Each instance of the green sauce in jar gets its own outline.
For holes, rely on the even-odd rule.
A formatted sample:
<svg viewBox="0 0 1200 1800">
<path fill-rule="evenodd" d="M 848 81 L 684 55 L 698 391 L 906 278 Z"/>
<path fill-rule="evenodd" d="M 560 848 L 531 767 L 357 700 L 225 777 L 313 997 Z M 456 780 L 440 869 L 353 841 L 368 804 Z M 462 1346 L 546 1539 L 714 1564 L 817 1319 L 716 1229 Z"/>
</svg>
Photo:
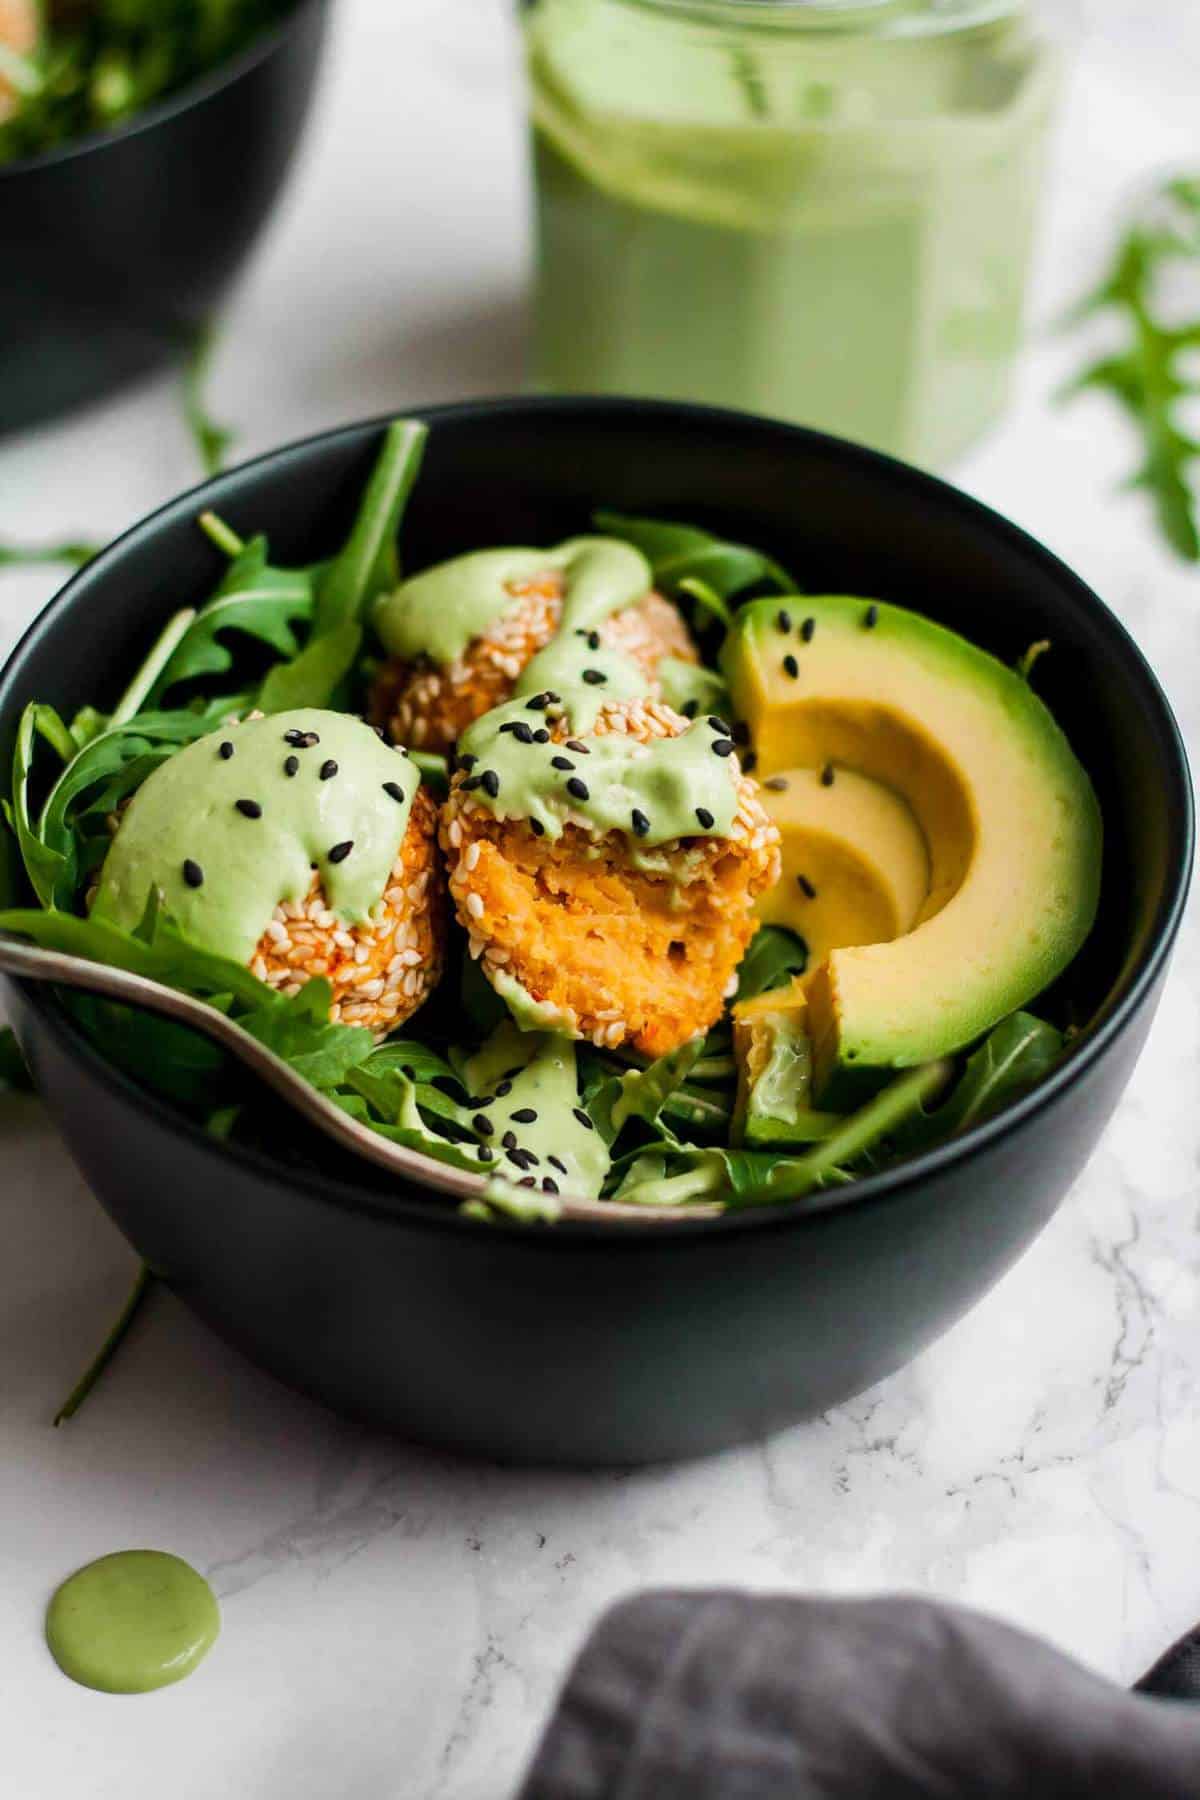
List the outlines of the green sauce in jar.
<svg viewBox="0 0 1200 1800">
<path fill-rule="evenodd" d="M 1020 0 L 536 0 L 525 10 L 538 208 L 536 375 L 548 388 L 647 394 L 739 406 L 829 429 L 924 463 L 942 464 L 964 449 L 1002 408 L 1019 333 L 1045 132 L 1055 88 L 1056 59 Z"/>
</svg>

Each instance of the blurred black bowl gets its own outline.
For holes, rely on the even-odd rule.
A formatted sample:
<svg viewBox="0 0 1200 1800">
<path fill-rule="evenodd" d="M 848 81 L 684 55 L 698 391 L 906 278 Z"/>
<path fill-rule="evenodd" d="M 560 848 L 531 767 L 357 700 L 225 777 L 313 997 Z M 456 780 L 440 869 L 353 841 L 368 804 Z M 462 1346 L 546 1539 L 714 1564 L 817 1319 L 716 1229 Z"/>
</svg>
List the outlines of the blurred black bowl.
<svg viewBox="0 0 1200 1800">
<path fill-rule="evenodd" d="M 1052 555 L 994 513 L 934 478 L 834 438 L 731 412 L 628 400 L 504 400 L 433 409 L 426 463 L 404 525 L 409 567 L 493 541 L 552 542 L 586 529 L 595 505 L 688 518 L 770 550 L 817 591 L 872 593 L 937 617 L 1011 663 L 1038 637 L 1054 640 L 1037 682 L 1093 777 L 1105 816 L 1106 856 L 1100 918 L 1059 999 L 1083 1026 L 1058 1068 L 1033 1092 L 959 1138 L 897 1168 L 804 1202 L 669 1227 L 487 1225 L 461 1215 L 432 1182 L 453 1173 L 431 1163 L 429 1185 L 401 1182 L 329 1151 L 290 1114 L 279 1117 L 286 1160 L 217 1140 L 103 1059 L 47 988 L 11 984 L 12 1017 L 45 1103 L 99 1199 L 143 1257 L 208 1321 L 273 1373 L 342 1410 L 435 1442 L 523 1461 L 632 1463 L 707 1451 L 830 1407 L 902 1364 L 964 1313 L 1034 1239 L 1085 1164 L 1122 1094 L 1154 1013 L 1182 912 L 1193 852 L 1188 766 L 1169 707 L 1138 649 L 1103 603 Z M 379 447 L 379 422 L 330 433 L 262 457 L 176 500 L 107 549 L 53 601 L 0 672 L 0 773 L 7 770 L 21 707 L 35 697 L 63 710 L 115 698 L 169 610 L 210 593 L 223 563 L 194 522 L 210 506 L 245 534 L 267 531 L 276 562 L 311 563 L 341 541 Z M 24 891 L 11 836 L 0 829 L 0 906 Z"/>
<path fill-rule="evenodd" d="M 41 157 L 0 165 L 0 432 L 31 424 L 110 391 L 175 354 L 222 299 L 272 210 L 293 157 L 308 111 L 327 21 L 327 0 L 300 0 L 294 11 L 237 56 L 112 132 L 77 139 Z"/>
</svg>

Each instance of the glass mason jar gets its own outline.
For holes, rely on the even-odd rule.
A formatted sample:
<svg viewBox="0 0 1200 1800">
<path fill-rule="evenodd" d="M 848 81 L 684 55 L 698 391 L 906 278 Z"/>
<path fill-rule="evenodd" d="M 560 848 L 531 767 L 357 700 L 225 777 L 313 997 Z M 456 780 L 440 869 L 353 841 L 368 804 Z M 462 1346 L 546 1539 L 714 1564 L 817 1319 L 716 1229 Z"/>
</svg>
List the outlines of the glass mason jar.
<svg viewBox="0 0 1200 1800">
<path fill-rule="evenodd" d="M 1046 131 L 1054 97 L 1057 55 L 1024 0 L 527 0 L 523 13 L 530 78 L 538 225 L 534 377 L 548 389 L 641 394 L 731 405 L 812 424 L 933 466 L 953 460 L 1002 409 L 1019 336 Z"/>
</svg>

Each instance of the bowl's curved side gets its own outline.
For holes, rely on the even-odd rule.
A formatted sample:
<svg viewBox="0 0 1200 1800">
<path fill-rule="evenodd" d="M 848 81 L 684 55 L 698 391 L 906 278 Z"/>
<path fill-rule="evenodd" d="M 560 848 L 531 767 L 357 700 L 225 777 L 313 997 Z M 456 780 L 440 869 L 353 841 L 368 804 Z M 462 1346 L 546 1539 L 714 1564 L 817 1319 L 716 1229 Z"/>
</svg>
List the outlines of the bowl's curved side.
<svg viewBox="0 0 1200 1800">
<path fill-rule="evenodd" d="M 86 1178 L 128 1240 L 198 1314 L 263 1368 L 335 1409 L 422 1441 L 511 1461 L 563 1465 L 632 1464 L 704 1454 L 823 1412 L 892 1372 L 941 1334 L 993 1285 L 1046 1223 L 1094 1147 L 1130 1074 L 1157 1002 L 1158 988 L 1142 994 L 1135 1018 L 1083 1078 L 1022 1127 L 909 1188 L 897 1201 L 794 1218 L 787 1229 L 664 1238 L 439 1230 L 409 1212 L 393 1217 L 331 1204 L 308 1183 L 246 1169 L 209 1144 L 183 1138 L 157 1109 L 112 1111 L 112 1096 L 21 989 L 14 989 L 15 1021 L 40 1089 Z"/>
<path fill-rule="evenodd" d="M 822 1211 L 770 1209 L 658 1235 L 480 1227 L 411 1192 L 381 1206 L 378 1187 L 270 1168 L 263 1158 L 217 1144 L 100 1063 L 51 996 L 14 989 L 15 1020 L 45 1097 L 83 1170 L 123 1232 L 200 1313 L 275 1374 L 337 1406 L 437 1442 L 515 1458 L 557 1462 L 638 1461 L 707 1451 L 824 1408 L 880 1378 L 947 1327 L 1004 1271 L 1050 1216 L 1100 1135 L 1128 1078 L 1153 1013 L 1186 892 L 1193 820 L 1186 764 L 1172 715 L 1145 662 L 1107 609 L 1044 549 L 954 489 L 868 452 L 781 425 L 703 409 L 615 401 L 490 402 L 435 410 L 425 471 L 405 531 L 412 566 L 495 535 L 546 542 L 580 529 L 594 503 L 702 519 L 771 551 L 809 576 L 921 607 L 1012 661 L 1034 637 L 1055 638 L 1038 680 L 1095 779 L 1110 832 L 1102 921 L 1058 1000 L 1087 1023 L 1059 1071 L 995 1120 L 901 1170 L 856 1184 L 851 1202 Z M 65 708 L 115 692 L 166 608 L 212 587 L 220 561 L 193 521 L 210 504 L 242 531 L 267 530 L 278 560 L 309 560 L 344 530 L 379 441 L 375 423 L 289 447 L 176 500 L 111 548 L 50 605 L 0 675 L 0 758 L 10 746 L 20 703 L 35 695 Z M 104 641 L 70 627 L 82 615 L 105 619 Z"/>
<path fill-rule="evenodd" d="M 209 79 L 177 97 L 150 122 L 90 142 L 74 153 L 38 159 L 0 174 L 0 233 L 7 275 L 0 285 L 0 432 L 21 427 L 102 395 L 181 351 L 189 333 L 213 311 L 234 279 L 279 196 L 309 110 L 327 19 L 327 0 L 301 0 L 296 12 L 261 54 L 238 59 L 229 79 Z"/>
</svg>

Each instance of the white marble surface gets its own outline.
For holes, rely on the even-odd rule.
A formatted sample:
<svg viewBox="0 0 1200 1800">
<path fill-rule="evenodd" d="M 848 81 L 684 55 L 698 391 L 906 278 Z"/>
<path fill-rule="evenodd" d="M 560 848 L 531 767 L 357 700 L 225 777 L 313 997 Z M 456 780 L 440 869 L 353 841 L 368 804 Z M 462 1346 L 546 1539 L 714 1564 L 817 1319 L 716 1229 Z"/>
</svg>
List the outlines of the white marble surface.
<svg viewBox="0 0 1200 1800">
<path fill-rule="evenodd" d="M 1200 1612 L 1199 1114 L 1200 946 L 1193 917 L 1145 1060 L 1096 1157 L 1050 1229 L 980 1308 L 914 1366 L 854 1403 L 762 1446 L 677 1469 L 570 1477 L 456 1463 L 340 1423 L 257 1374 L 160 1293 L 110 1379 L 74 1425 L 54 1433 L 48 1419 L 122 1298 L 133 1259 L 92 1201 L 35 1102 L 19 1103 L 0 1119 L 0 1708 L 5 1790 L 28 1800 L 158 1800 L 495 1799 L 511 1791 L 571 1650 L 606 1602 L 646 1583 L 715 1581 L 838 1592 L 912 1588 L 969 1602 L 1036 1629 L 1101 1671 L 1127 1681 Z M 503 0 L 341 0 L 334 52 L 301 172 L 236 304 L 215 374 L 215 403 L 240 424 L 246 453 L 360 413 L 518 384 L 525 235 L 514 63 Z M 1113 493 L 1132 449 L 1102 401 L 1054 412 L 1047 399 L 1077 353 L 1036 331 L 1012 419 L 960 473 L 964 483 L 1046 539 L 1093 582 L 1133 629 L 1169 688 L 1194 746 L 1200 741 L 1200 579 L 1159 552 L 1139 502 Z M 1087 273 L 1131 182 L 1193 149 L 1200 22 L 1174 0 L 1090 0 L 1091 38 L 1063 136 L 1036 315 L 1044 322 Z M 105 1699 L 64 1682 L 41 1646 L 42 1607 L 56 1579 L 90 1556 L 140 1542 L 174 1549 L 210 1575 L 224 1604 L 224 1638 L 197 1678 L 144 1701 Z M 170 383 L 161 381 L 65 425 L 0 446 L 0 536 L 114 531 L 194 478 Z M 0 651 L 51 590 L 37 572 L 0 578 Z"/>
</svg>

